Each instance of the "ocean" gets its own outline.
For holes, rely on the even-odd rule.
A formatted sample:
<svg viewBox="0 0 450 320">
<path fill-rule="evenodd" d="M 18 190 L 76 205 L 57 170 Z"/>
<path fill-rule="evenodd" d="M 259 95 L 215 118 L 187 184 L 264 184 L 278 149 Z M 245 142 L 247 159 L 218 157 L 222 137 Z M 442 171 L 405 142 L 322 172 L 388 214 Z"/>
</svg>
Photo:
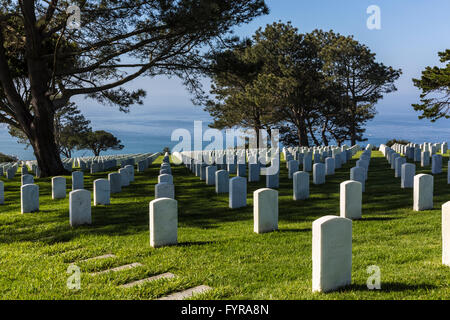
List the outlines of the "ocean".
<svg viewBox="0 0 450 320">
<path fill-rule="evenodd" d="M 193 136 L 194 120 L 203 120 L 203 132 L 208 129 L 209 117 L 202 112 L 188 112 L 182 116 L 178 113 L 170 114 L 170 112 L 159 114 L 155 120 L 150 116 L 145 116 L 139 112 L 133 115 L 121 115 L 121 117 L 111 117 L 105 122 L 99 121 L 95 116 L 90 117 L 96 125 L 96 130 L 108 130 L 115 134 L 125 146 L 124 150 L 103 152 L 102 155 L 153 152 L 161 151 L 166 147 L 173 148 L 179 141 L 171 141 L 171 134 L 176 129 L 187 129 Z M 359 145 L 373 144 L 377 146 L 391 139 L 402 139 L 417 143 L 450 141 L 450 120 L 441 120 L 433 124 L 428 120 L 418 120 L 417 114 L 412 112 L 405 114 L 380 114 L 373 120 L 368 123 L 365 137 L 369 140 Z M 15 155 L 24 160 L 33 160 L 34 156 L 31 148 L 25 150 L 23 145 L 18 144 L 14 139 L 10 137 L 5 127 L 0 127 L 0 152 Z M 88 151 L 78 151 L 73 156 L 88 156 L 93 155 Z M 204 147 L 210 143 L 204 142 Z"/>
</svg>

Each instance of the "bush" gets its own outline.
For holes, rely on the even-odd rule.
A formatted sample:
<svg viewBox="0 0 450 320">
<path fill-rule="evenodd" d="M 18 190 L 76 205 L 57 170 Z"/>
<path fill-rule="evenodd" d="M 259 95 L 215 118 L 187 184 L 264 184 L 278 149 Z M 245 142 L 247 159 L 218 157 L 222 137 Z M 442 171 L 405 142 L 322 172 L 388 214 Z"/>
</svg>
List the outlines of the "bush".
<svg viewBox="0 0 450 320">
<path fill-rule="evenodd" d="M 386 142 L 386 146 L 391 147 L 395 144 L 400 144 L 405 145 L 410 143 L 410 141 L 405 140 L 401 140 L 393 139 Z"/>
<path fill-rule="evenodd" d="M 13 156 L 7 155 L 0 153 L 0 163 L 5 162 L 16 162 L 18 159 L 17 158 Z"/>
</svg>

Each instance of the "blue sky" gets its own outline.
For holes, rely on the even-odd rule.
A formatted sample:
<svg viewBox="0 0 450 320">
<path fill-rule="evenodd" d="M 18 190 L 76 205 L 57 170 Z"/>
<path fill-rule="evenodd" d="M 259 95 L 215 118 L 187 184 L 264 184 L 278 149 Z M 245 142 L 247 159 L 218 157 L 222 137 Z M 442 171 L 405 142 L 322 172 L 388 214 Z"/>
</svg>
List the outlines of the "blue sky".
<svg viewBox="0 0 450 320">
<path fill-rule="evenodd" d="M 313 1 L 297 0 L 268 0 L 270 14 L 256 19 L 252 23 L 236 28 L 236 34 L 242 36 L 251 36 L 258 28 L 279 20 L 285 22 L 290 21 L 302 32 L 309 32 L 315 29 L 333 30 L 344 35 L 354 35 L 355 39 L 369 46 L 377 55 L 377 59 L 386 64 L 403 70 L 403 74 L 397 83 L 398 91 L 390 94 L 378 103 L 377 108 L 379 113 L 376 119 L 368 125 L 367 136 L 382 139 L 390 133 L 393 137 L 414 138 L 417 127 L 423 128 L 420 138 L 439 141 L 447 137 L 450 141 L 450 120 L 443 120 L 433 125 L 423 120 L 419 122 L 410 104 L 418 101 L 419 92 L 412 84 L 411 78 L 420 77 L 422 70 L 429 65 L 439 65 L 437 52 L 450 48 L 450 20 L 448 16 L 450 9 L 450 0 L 340 0 L 317 0 Z M 153 79 L 141 78 L 129 84 L 129 88 L 144 88 L 148 93 L 144 106 L 135 106 L 130 114 L 123 114 L 112 107 L 100 106 L 95 102 L 79 97 L 75 99 L 96 131 L 102 129 L 113 132 L 125 143 L 126 149 L 122 152 L 158 151 L 161 146 L 170 145 L 170 135 L 173 129 L 180 128 L 192 129 L 194 120 L 210 121 L 209 115 L 203 112 L 201 107 L 192 105 L 189 94 L 178 79 L 158 77 Z M 0 127 L 0 152 L 20 155 L 23 158 L 33 158 L 31 150 L 23 151 L 23 147 L 9 137 L 5 128 Z M 378 5 L 381 10 L 381 30 L 369 30 L 366 26 L 366 21 L 369 16 L 365 11 L 369 5 Z"/>
</svg>

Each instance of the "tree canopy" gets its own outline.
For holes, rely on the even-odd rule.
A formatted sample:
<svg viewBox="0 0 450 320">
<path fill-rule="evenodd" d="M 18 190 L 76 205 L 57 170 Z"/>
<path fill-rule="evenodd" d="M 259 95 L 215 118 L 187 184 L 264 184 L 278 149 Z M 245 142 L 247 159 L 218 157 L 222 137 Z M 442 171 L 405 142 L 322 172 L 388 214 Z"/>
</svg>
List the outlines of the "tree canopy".
<svg viewBox="0 0 450 320">
<path fill-rule="evenodd" d="M 94 154 L 94 156 L 100 156 L 101 151 L 106 151 L 110 149 L 115 150 L 121 150 L 125 147 L 121 143 L 121 141 L 111 133 L 102 130 L 98 130 L 100 131 L 88 132 L 81 136 L 81 149 L 87 149 L 91 150 Z"/>
<path fill-rule="evenodd" d="M 331 138 L 340 144 L 349 139 L 352 144 L 365 140 L 363 136 L 365 123 L 376 115 L 375 105 L 385 94 L 396 90 L 394 83 L 402 72 L 376 61 L 375 56 L 368 47 L 356 41 L 350 36 L 343 36 L 332 31 L 315 30 L 310 33 L 302 34 L 290 23 L 277 22 L 256 31 L 252 38 L 243 42 L 238 46 L 213 55 L 210 70 L 212 82 L 211 97 L 205 104 L 205 108 L 214 118 L 214 126 L 220 128 L 236 126 L 259 128 L 279 128 L 282 141 L 287 145 L 328 144 Z"/>
<path fill-rule="evenodd" d="M 204 54 L 218 42 L 225 43 L 224 36 L 237 26 L 269 11 L 263 0 L 85 0 L 72 1 L 51 0 L 1 0 L 0 19 L 0 121 L 23 131 L 33 148 L 42 176 L 56 175 L 64 172 L 54 136 L 54 112 L 67 105 L 71 98 L 77 95 L 84 95 L 100 102 L 116 105 L 124 112 L 132 105 L 141 102 L 146 93 L 143 89 L 126 90 L 123 85 L 141 76 L 174 75 L 182 77 L 188 86 L 196 76 L 196 71 L 204 67 Z M 77 5 L 82 13 L 79 29 L 67 28 L 70 13 L 65 12 L 70 5 Z"/>
<path fill-rule="evenodd" d="M 90 125 L 90 121 L 85 118 L 81 113 L 81 112 L 74 103 L 69 103 L 68 105 L 58 109 L 54 115 L 54 134 L 57 147 L 60 154 L 68 158 L 72 157 L 72 153 L 75 149 L 81 150 L 82 136 L 92 130 L 89 125 Z M 9 134 L 18 139 L 18 143 L 25 144 L 27 148 L 30 146 L 30 142 L 22 130 L 13 126 L 9 126 Z"/>
<path fill-rule="evenodd" d="M 422 73 L 421 79 L 412 79 L 415 86 L 422 90 L 422 94 L 420 96 L 421 100 L 421 104 L 413 104 L 414 110 L 423 113 L 418 117 L 421 119 L 427 118 L 434 122 L 439 119 L 443 118 L 450 119 L 450 49 L 448 49 L 444 52 L 439 52 L 440 62 L 446 63 L 445 67 L 427 67 Z"/>
</svg>

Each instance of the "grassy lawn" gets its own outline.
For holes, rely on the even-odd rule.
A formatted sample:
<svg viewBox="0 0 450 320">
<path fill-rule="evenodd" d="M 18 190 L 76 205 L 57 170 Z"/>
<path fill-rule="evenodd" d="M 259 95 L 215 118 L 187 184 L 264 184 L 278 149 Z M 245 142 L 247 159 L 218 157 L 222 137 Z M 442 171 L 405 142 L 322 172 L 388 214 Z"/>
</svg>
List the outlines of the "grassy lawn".
<svg viewBox="0 0 450 320">
<path fill-rule="evenodd" d="M 51 179 L 36 179 L 40 189 L 40 213 L 20 215 L 20 173 L 11 181 L 1 178 L 5 183 L 6 203 L 0 207 L 0 299 L 153 299 L 199 285 L 209 285 L 213 290 L 198 296 L 199 299 L 450 299 L 450 268 L 441 265 L 441 205 L 450 200 L 450 187 L 447 183 L 447 154 L 444 158 L 444 173 L 435 176 L 434 211 L 412 212 L 413 200 L 412 189 L 402 190 L 399 181 L 380 152 L 373 152 L 366 192 L 363 197 L 363 220 L 353 222 L 353 260 L 352 285 L 338 292 L 326 294 L 312 293 L 311 229 L 313 221 L 323 215 L 339 215 L 339 183 L 349 179 L 349 171 L 359 155 L 341 169 L 322 186 L 311 185 L 311 196 L 309 200 L 296 202 L 292 200 L 292 181 L 287 179 L 287 171 L 283 163 L 280 183 L 279 214 L 279 232 L 262 235 L 253 234 L 252 192 L 265 186 L 265 179 L 248 185 L 248 208 L 236 210 L 228 209 L 228 195 L 217 196 L 213 187 L 209 187 L 183 167 L 173 167 L 179 211 L 178 246 L 154 249 L 149 246 L 149 202 L 154 199 L 154 186 L 157 181 L 160 159 L 143 174 L 136 174 L 135 182 L 118 194 L 112 195 L 111 206 L 92 207 L 93 225 L 71 229 L 69 225 L 68 200 L 51 200 Z M 81 291 L 67 290 L 67 269 L 72 262 L 81 268 Z M 369 291 L 365 285 L 369 275 L 366 270 L 369 265 L 380 266 L 382 291 Z M 176 278 L 160 280 L 124 290 L 120 285 L 166 272 L 174 273 Z M 136 262 L 141 263 L 142 267 L 94 276 L 88 274 Z M 107 177 L 106 173 L 90 175 L 85 173 L 85 188 L 92 190 L 92 180 Z M 85 259 L 106 254 L 115 254 L 112 258 L 81 262 Z M 431 168 L 421 169 L 419 163 L 416 173 L 430 173 Z M 68 193 L 72 181 L 67 177 Z"/>
</svg>

